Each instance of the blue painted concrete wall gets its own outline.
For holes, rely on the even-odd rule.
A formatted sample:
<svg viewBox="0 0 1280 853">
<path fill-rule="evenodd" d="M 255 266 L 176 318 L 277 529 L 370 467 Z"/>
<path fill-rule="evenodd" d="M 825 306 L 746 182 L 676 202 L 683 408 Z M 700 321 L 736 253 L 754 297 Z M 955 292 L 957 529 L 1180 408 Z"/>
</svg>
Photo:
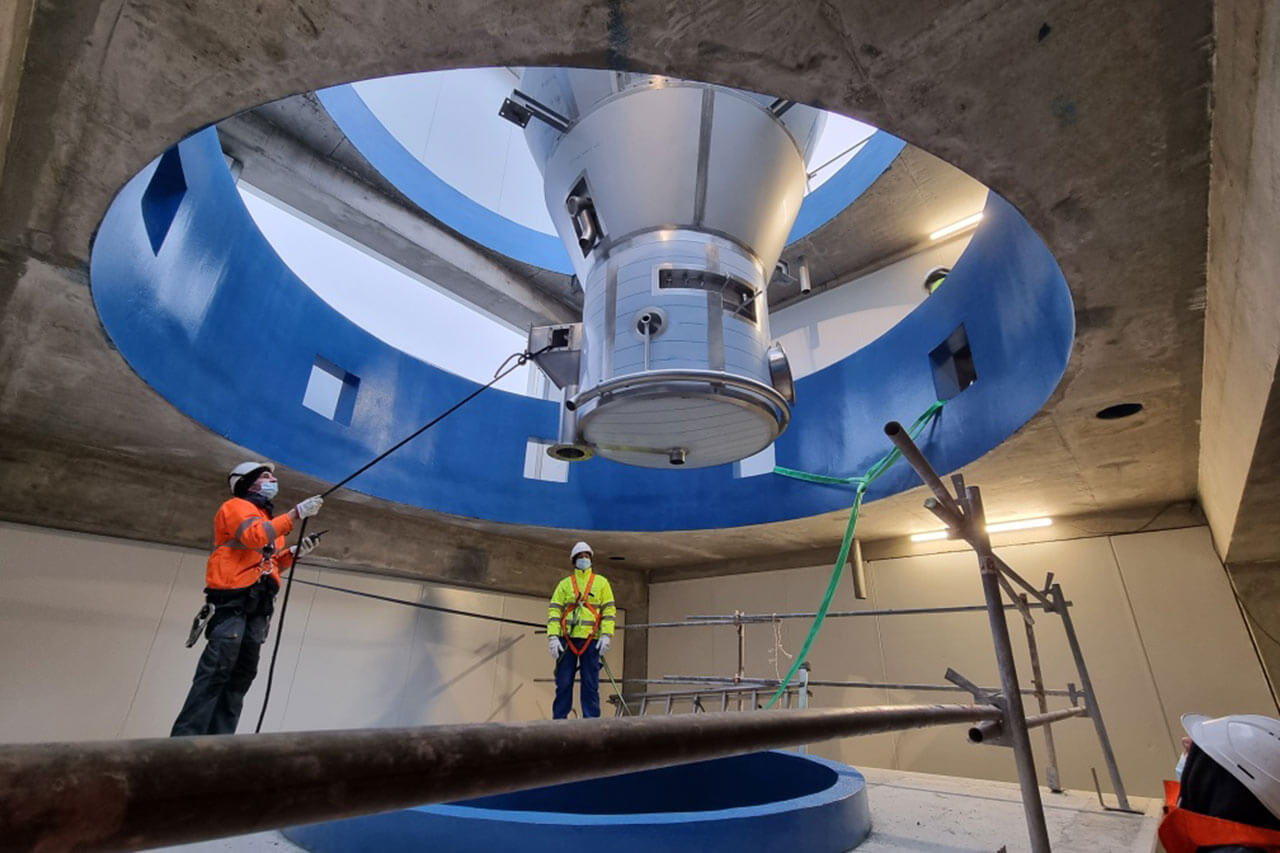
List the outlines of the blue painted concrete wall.
<svg viewBox="0 0 1280 853">
<path fill-rule="evenodd" d="M 784 752 L 763 752 L 502 795 L 287 829 L 284 834 L 295 843 L 317 853 L 353 853 L 357 851 L 447 850 L 453 853 L 488 853 L 519 850 L 523 853 L 562 853 L 567 850 L 601 850 L 610 853 L 652 853 L 656 851 L 697 851 L 711 853 L 752 850 L 788 850 L 809 853 L 844 853 L 863 841 L 872 828 L 864 777 L 855 769 L 834 761 Z"/>
<path fill-rule="evenodd" d="M 143 219 L 143 200 L 157 167 L 154 162 L 121 190 L 101 224 L 91 258 L 91 287 L 104 326 L 122 355 L 139 375 L 184 413 L 256 453 L 334 483 L 476 388 L 475 384 L 391 348 L 334 311 L 287 268 L 260 234 L 240 199 L 211 128 L 176 146 L 186 190 L 177 194 L 170 170 L 163 174 L 165 204 L 150 210 L 172 218 L 155 248 L 156 221 Z M 980 379 L 948 404 L 921 444 L 939 470 L 953 471 L 984 454 L 1019 428 L 1045 403 L 1065 369 L 1073 334 L 1072 306 L 1066 283 L 1048 250 L 1011 205 L 993 195 L 984 221 L 943 287 L 888 333 L 835 365 L 800 380 L 792 425 L 776 444 L 776 461 L 781 466 L 842 476 L 860 474 L 889 448 L 881 429 L 891 418 L 908 422 L 933 402 L 935 394 L 928 353 L 964 322 Z M 598 459 L 572 465 L 568 484 L 522 478 L 526 439 L 556 435 L 557 404 L 491 390 L 357 480 L 351 487 L 372 495 L 464 516 L 543 526 L 619 530 L 703 529 L 777 521 L 848 507 L 850 490 L 767 475 L 736 480 L 732 465 L 693 470 L 641 470 Z M 335 422 L 301 406 L 307 379 L 318 355 L 360 378 L 349 425 Z M 877 482 L 868 497 L 883 497 L 917 484 L 914 474 L 901 464 Z M 430 334 L 432 318 L 422 317 L 423 334 Z M 493 353 L 495 367 L 509 354 Z"/>
</svg>

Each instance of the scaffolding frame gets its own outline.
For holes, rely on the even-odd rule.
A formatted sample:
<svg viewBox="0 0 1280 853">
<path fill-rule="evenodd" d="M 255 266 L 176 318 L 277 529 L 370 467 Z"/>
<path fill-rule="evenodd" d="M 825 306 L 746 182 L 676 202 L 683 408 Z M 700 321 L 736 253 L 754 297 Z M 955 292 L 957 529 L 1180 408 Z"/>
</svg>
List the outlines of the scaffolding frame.
<svg viewBox="0 0 1280 853">
<path fill-rule="evenodd" d="M 932 493 L 923 505 L 946 525 L 949 538 L 966 542 L 976 554 L 984 598 L 984 604 L 829 612 L 826 618 L 983 612 L 987 615 L 1000 682 L 999 688 L 979 686 L 949 667 L 944 677 L 950 684 L 921 684 L 811 680 L 805 666 L 799 695 L 807 700 L 809 686 L 876 689 L 937 691 L 960 690 L 970 693 L 976 702 L 1002 708 L 1002 720 L 973 727 L 970 732 L 971 742 L 1010 747 L 1013 752 L 1031 847 L 1034 853 L 1048 853 L 1050 847 L 1029 728 L 1042 726 L 1046 753 L 1045 782 L 1050 791 L 1062 792 L 1051 723 L 1087 715 L 1091 719 L 1118 803 L 1116 810 L 1132 811 L 1070 612 L 1070 604 L 1051 572 L 1040 589 L 1031 584 L 994 553 L 990 544 L 980 488 L 966 484 L 961 474 L 952 475 L 954 496 L 901 424 L 892 421 L 885 426 L 886 435 Z M 643 623 L 626 626 L 628 630 L 734 626 L 737 633 L 737 668 L 733 677 L 673 675 L 660 680 L 625 678 L 623 683 L 731 685 L 721 689 L 726 707 L 728 695 L 749 696 L 754 710 L 759 690 L 782 687 L 786 693 L 800 686 L 769 679 L 748 678 L 745 674 L 745 625 L 778 622 L 785 619 L 814 619 L 817 612 L 750 614 L 735 610 L 732 614 L 699 614 L 677 621 Z M 1079 682 L 1063 689 L 1045 687 L 1032 612 L 1037 608 L 1060 618 Z M 1024 626 L 1031 672 L 1031 687 L 1020 685 L 1006 612 L 1018 611 Z M 639 693 L 625 697 L 643 710 L 651 699 L 664 699 L 666 713 L 672 713 L 674 696 L 691 696 L 696 711 L 699 691 L 673 693 Z M 1070 708 L 1049 711 L 1049 696 L 1067 696 Z M 1022 695 L 1034 696 L 1039 713 L 1028 718 Z M 1098 788 L 1099 802 L 1107 807 Z"/>
</svg>

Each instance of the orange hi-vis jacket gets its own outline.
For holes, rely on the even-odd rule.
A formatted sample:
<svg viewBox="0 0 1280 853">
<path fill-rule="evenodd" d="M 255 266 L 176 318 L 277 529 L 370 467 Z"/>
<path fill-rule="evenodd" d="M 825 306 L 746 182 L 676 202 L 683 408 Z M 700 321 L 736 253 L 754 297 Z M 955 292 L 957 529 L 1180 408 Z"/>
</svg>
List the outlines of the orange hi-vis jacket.
<svg viewBox="0 0 1280 853">
<path fill-rule="evenodd" d="M 1193 853 L 1202 847 L 1227 846 L 1232 845 L 1255 848 L 1272 853 L 1280 853 L 1280 832 L 1209 816 L 1179 808 L 1178 803 L 1180 787 L 1178 782 L 1165 780 L 1164 784 L 1166 796 L 1165 816 L 1158 830 L 1159 838 L 1167 853 Z"/>
<path fill-rule="evenodd" d="M 286 550 L 285 537 L 293 530 L 294 522 L 289 512 L 272 518 L 265 511 L 249 500 L 236 497 L 227 501 L 221 506 L 214 519 L 214 548 L 207 561 L 206 584 L 207 589 L 227 590 L 248 588 L 268 574 L 279 587 L 281 569 L 288 569 L 293 563 L 293 555 Z"/>
</svg>

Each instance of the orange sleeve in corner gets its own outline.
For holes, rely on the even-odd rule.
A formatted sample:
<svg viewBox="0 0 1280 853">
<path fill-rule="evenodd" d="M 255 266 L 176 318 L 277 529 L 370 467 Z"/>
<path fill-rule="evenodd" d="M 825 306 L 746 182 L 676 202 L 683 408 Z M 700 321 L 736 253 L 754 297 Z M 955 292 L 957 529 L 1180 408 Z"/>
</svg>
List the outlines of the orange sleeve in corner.
<svg viewBox="0 0 1280 853">
<path fill-rule="evenodd" d="M 278 536 L 283 537 L 287 537 L 294 527 L 294 522 L 292 512 L 287 512 L 271 519 L 271 522 Z M 284 547 L 278 543 L 278 547 Z"/>
</svg>

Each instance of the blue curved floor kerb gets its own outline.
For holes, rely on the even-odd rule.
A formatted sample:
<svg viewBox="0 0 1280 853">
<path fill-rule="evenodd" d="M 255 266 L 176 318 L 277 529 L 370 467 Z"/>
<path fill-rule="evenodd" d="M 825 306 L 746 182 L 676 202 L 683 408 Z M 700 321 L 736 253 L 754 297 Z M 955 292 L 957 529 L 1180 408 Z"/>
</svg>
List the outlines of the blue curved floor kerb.
<svg viewBox="0 0 1280 853">
<path fill-rule="evenodd" d="M 410 200 L 452 229 L 478 243 L 520 261 L 565 274 L 575 272 L 558 236 L 545 234 L 508 219 L 479 204 L 449 185 L 407 150 L 369 108 L 352 85 L 346 84 L 316 92 L 322 105 L 360 154 Z M 890 165 L 906 144 L 884 131 L 877 131 L 848 163 L 804 199 L 787 243 L 795 242 L 825 224 L 859 197 Z"/>
<path fill-rule="evenodd" d="M 333 310 L 286 267 L 257 229 L 238 195 L 212 128 L 192 135 L 142 171 L 121 190 L 101 223 L 91 257 L 91 289 L 104 326 L 131 368 L 181 411 L 255 453 L 334 483 L 476 388 L 476 384 L 393 349 Z M 999 444 L 1038 411 L 1057 384 L 1066 366 L 1074 330 L 1070 294 L 1054 258 L 1014 208 L 992 194 L 984 221 L 942 288 L 886 334 L 843 360 L 798 382 L 792 425 L 775 445 L 777 465 L 839 476 L 861 472 L 888 449 L 881 427 L 888 420 L 910 421 L 937 397 L 929 353 L 964 323 L 979 380 L 953 399 L 921 441 L 939 471 L 957 470 Z M 708 529 L 777 521 L 848 508 L 851 491 L 769 475 L 735 479 L 732 465 L 692 470 L 637 469 L 598 458 L 572 466 L 567 484 L 522 477 L 527 439 L 555 437 L 558 404 L 490 390 L 351 484 L 367 494 L 457 515 L 526 525 L 607 530 Z M 360 378 L 346 423 L 326 418 L 301 405 L 308 379 L 318 357 Z M 869 500 L 898 492 L 919 481 L 901 464 L 875 483 Z M 431 318 L 423 318 L 423 334 L 431 334 Z M 509 354 L 493 353 L 495 367 Z"/>
<path fill-rule="evenodd" d="M 697 851 L 707 853 L 752 850 L 791 850 L 809 853 L 839 853 L 853 849 L 870 833 L 871 823 L 864 778 L 854 767 L 820 758 L 775 751 L 744 755 L 464 801 L 292 828 L 283 833 L 293 842 L 315 853 L 352 853 L 369 850 L 388 851 L 446 850 L 452 853 L 492 853 L 499 850 L 539 853 L 602 849 L 611 853 L 653 853 L 657 851 Z"/>
</svg>

